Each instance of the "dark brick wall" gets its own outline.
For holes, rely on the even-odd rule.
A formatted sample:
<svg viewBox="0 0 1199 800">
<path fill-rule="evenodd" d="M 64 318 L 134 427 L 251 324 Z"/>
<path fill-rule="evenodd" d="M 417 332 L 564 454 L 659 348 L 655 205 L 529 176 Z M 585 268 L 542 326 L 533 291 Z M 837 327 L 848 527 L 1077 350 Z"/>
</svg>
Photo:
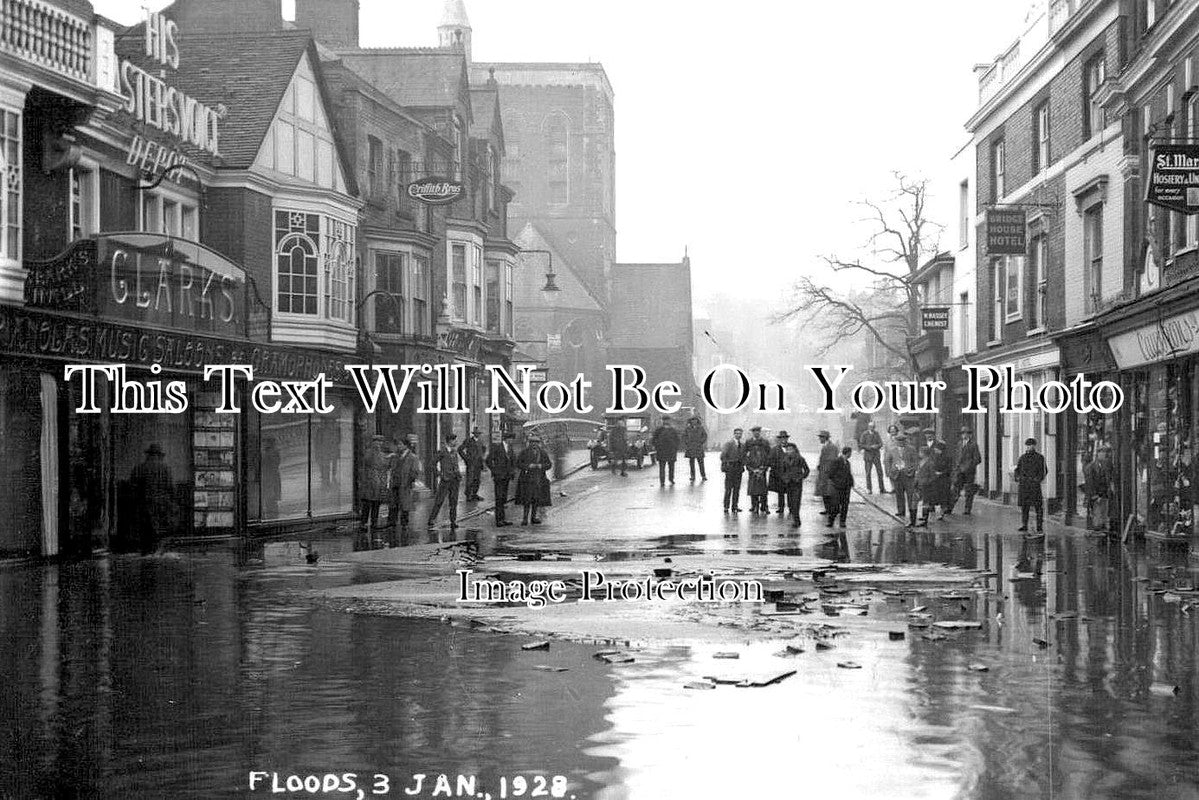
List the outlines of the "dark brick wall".
<svg viewBox="0 0 1199 800">
<path fill-rule="evenodd" d="M 297 28 L 306 28 L 312 31 L 315 38 L 333 47 L 354 48 L 359 47 L 359 0 L 295 0 L 295 24 Z"/>
<path fill-rule="evenodd" d="M 168 10 L 168 15 L 178 24 L 182 36 L 192 33 L 247 32 L 279 30 L 282 26 L 282 11 L 281 0 L 177 0 Z"/>
<path fill-rule="evenodd" d="M 270 196 L 251 190 L 238 188 L 208 189 L 205 195 L 206 206 L 201 215 L 201 242 L 224 255 L 237 264 L 243 267 L 256 284 L 264 302 L 271 303 L 273 259 L 273 223 Z"/>
</svg>

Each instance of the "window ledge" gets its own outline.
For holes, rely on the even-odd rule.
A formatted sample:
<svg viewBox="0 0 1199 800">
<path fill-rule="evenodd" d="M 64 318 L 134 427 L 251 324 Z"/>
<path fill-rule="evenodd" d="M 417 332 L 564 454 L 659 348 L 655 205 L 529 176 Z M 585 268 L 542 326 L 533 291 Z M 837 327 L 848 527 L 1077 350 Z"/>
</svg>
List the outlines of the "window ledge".
<svg viewBox="0 0 1199 800">
<path fill-rule="evenodd" d="M 1199 251 L 1199 245 L 1191 244 L 1175 252 L 1171 260 L 1175 259 L 1181 256 L 1188 255 Z"/>
<path fill-rule="evenodd" d="M 1035 328 L 1031 329 L 1026 332 L 1026 337 L 1031 337 L 1041 335 L 1047 333 L 1047 328 L 1043 326 L 1040 326 Z"/>
<path fill-rule="evenodd" d="M 996 340 L 991 340 L 986 343 L 986 347 L 991 348 L 997 347 L 1003 344 L 1002 340 L 994 339 Z"/>
<path fill-rule="evenodd" d="M 1021 321 L 1023 318 L 1022 313 L 1017 313 L 1019 314 L 1005 316 L 1005 324 L 1008 324 Z"/>
</svg>

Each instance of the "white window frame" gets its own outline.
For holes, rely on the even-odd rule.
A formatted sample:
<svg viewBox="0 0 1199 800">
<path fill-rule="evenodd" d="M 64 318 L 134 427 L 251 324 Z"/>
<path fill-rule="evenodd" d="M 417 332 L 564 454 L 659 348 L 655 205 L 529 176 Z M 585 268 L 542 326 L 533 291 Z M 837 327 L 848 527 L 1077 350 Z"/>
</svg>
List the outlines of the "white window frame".
<svg viewBox="0 0 1199 800">
<path fill-rule="evenodd" d="M 1006 272 L 1007 268 L 1006 257 L 997 257 L 992 260 L 992 288 L 993 294 L 991 326 L 991 341 L 1000 343 L 1003 339 L 1003 334 L 1006 288 L 1007 281 Z"/>
<path fill-rule="evenodd" d="M 959 294 L 958 300 L 959 306 L 959 318 L 958 322 L 959 328 L 959 354 L 964 354 L 970 352 L 970 304 L 969 300 L 970 294 L 968 290 Z"/>
<path fill-rule="evenodd" d="M 514 264 L 510 261 L 506 261 L 504 265 L 504 279 L 502 312 L 505 316 L 501 327 L 510 338 L 514 337 L 514 316 L 513 312 L 514 306 L 513 288 L 514 284 Z"/>
<path fill-rule="evenodd" d="M 318 208 L 306 207 L 304 203 L 281 201 L 271 209 L 270 225 L 272 248 L 271 277 L 271 301 L 273 312 L 281 320 L 329 323 L 340 327 L 353 327 L 355 323 L 357 296 L 356 287 L 358 279 L 357 248 L 357 224 Z M 282 310 L 280 306 L 279 261 L 283 245 L 293 236 L 300 236 L 312 248 L 316 263 L 315 312 Z M 276 213 L 288 214 L 317 215 L 318 223 L 315 238 L 306 231 L 288 233 L 277 246 L 275 240 L 277 233 L 275 218 Z M 344 256 L 345 280 L 336 280 L 335 271 L 339 265 L 333 260 L 338 253 Z M 346 236 L 340 239 L 334 236 L 334 225 L 344 226 Z M 334 305 L 341 305 L 345 312 L 344 316 L 334 316 Z M 344 286 L 344 298 L 338 297 L 338 290 Z"/>
<path fill-rule="evenodd" d="M 1039 232 L 1030 238 L 1030 266 L 1035 273 L 1030 275 L 1032 295 L 1030 309 L 1035 325 L 1030 326 L 1030 331 L 1046 329 L 1047 266 L 1045 262 L 1048 256 L 1047 240 L 1044 232 Z"/>
<path fill-rule="evenodd" d="M 23 178 L 22 174 L 23 148 L 23 114 L 21 109 L 0 105 L 0 264 L 20 266 L 22 262 L 23 236 Z M 6 125 L 10 117 L 15 119 L 14 129 L 15 135 L 10 138 L 6 132 Z M 10 149 L 15 156 L 15 163 L 11 163 L 8 157 Z M 9 217 L 15 218 L 15 224 L 10 226 Z M 11 207 L 15 201 L 16 207 L 15 212 Z M 11 191 L 10 186 L 15 186 L 17 190 Z"/>
<path fill-rule="evenodd" d="M 969 246 L 970 224 L 969 180 L 967 179 L 961 182 L 959 189 L 959 248 L 964 249 Z"/>
<path fill-rule="evenodd" d="M 997 202 L 1003 198 L 1006 192 L 1005 178 L 1006 162 L 1005 139 L 999 138 L 991 142 L 991 174 L 993 199 Z"/>
<path fill-rule="evenodd" d="M 485 330 L 485 281 L 482 249 L 472 244 L 470 248 L 470 277 L 469 282 L 470 294 L 469 303 L 471 324 Z"/>
<path fill-rule="evenodd" d="M 431 271 L 432 259 L 430 253 L 413 251 L 410 266 L 412 279 L 410 283 L 409 300 L 411 304 L 411 329 L 416 336 L 430 336 L 432 323 L 434 319 L 431 309 L 432 288 L 431 281 Z M 417 303 L 418 299 L 423 304 L 424 318 L 424 326 L 418 326 Z M 423 269 L 419 270 L 417 265 L 423 261 Z M 423 280 L 417 280 L 422 276 L 417 273 L 423 273 Z"/>
<path fill-rule="evenodd" d="M 1036 128 L 1034 145 L 1036 149 L 1037 161 L 1037 174 L 1043 173 L 1048 169 L 1050 162 L 1050 103 L 1046 100 L 1035 109 L 1034 122 Z"/>
<path fill-rule="evenodd" d="M 382 290 L 388 292 L 396 302 L 401 314 L 399 329 L 386 333 L 411 334 L 413 329 L 411 287 L 413 283 L 414 256 L 411 247 L 394 246 L 390 245 L 384 246 L 373 246 L 368 250 L 371 266 L 372 290 Z M 380 256 L 387 257 L 399 257 L 403 260 L 400 270 L 398 293 L 392 288 L 386 288 L 378 282 Z M 375 330 L 380 329 L 376 318 L 372 323 Z"/>
<path fill-rule="evenodd" d="M 1084 283 L 1085 293 L 1085 306 L 1089 314 L 1097 311 L 1103 299 L 1103 243 L 1104 234 L 1103 215 L 1105 210 L 1103 201 L 1099 201 L 1084 209 L 1083 214 Z M 1099 225 L 1099 251 L 1097 260 L 1093 251 L 1092 226 L 1089 222 L 1093 219 L 1097 220 Z"/>
<path fill-rule="evenodd" d="M 198 241 L 200 222 L 200 215 L 197 197 L 169 186 L 164 182 L 155 189 L 143 192 L 137 206 L 137 225 L 139 231 L 163 235 L 171 235 L 183 239 L 183 219 L 185 211 L 195 219 L 195 233 Z M 148 228 L 145 214 L 147 203 L 156 210 L 158 224 L 153 231 Z M 173 233 L 171 222 L 166 217 L 166 203 L 173 204 Z"/>
<path fill-rule="evenodd" d="M 1027 256 L 1004 256 L 1007 276 L 1004 296 L 1005 312 L 1004 318 L 1005 322 L 1013 322 L 1023 319 L 1024 287 L 1023 273 L 1026 268 Z M 1014 301 L 1009 290 L 1013 276 L 1016 282 L 1016 291 Z"/>
<path fill-rule="evenodd" d="M 97 163 L 89 159 L 82 159 L 79 163 L 68 170 L 67 232 L 68 242 L 93 236 L 100 231 L 99 199 L 99 171 Z M 75 188 L 78 184 L 80 202 L 77 210 L 75 199 Z"/>
<path fill-rule="evenodd" d="M 1088 132 L 1089 138 L 1101 134 L 1104 124 L 1104 111 L 1095 99 L 1099 89 L 1106 82 L 1106 56 L 1102 52 L 1093 56 L 1084 63 L 1084 84 L 1086 91 L 1086 108 Z M 1092 86 L 1092 75 L 1097 72 L 1096 78 Z"/>
<path fill-rule="evenodd" d="M 469 318 L 469 273 L 470 267 L 469 248 L 471 243 L 467 240 L 449 239 L 447 243 L 447 290 L 449 302 L 449 316 L 452 320 L 465 323 Z M 460 302 L 456 299 L 455 292 L 457 284 L 454 273 L 455 265 L 454 261 L 455 251 L 457 247 L 462 247 L 463 280 L 462 278 L 463 296 Z"/>
</svg>

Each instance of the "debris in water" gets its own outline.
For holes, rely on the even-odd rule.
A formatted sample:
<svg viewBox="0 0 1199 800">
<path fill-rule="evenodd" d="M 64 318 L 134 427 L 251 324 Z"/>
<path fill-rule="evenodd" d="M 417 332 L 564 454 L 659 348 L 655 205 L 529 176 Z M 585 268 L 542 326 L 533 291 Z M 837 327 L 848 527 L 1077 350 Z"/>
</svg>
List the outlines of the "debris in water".
<svg viewBox="0 0 1199 800">
<path fill-rule="evenodd" d="M 831 643 L 821 640 L 816 640 L 815 647 L 817 651 L 821 651 L 835 649 L 835 645 Z"/>
<path fill-rule="evenodd" d="M 843 662 L 838 662 L 837 667 L 845 669 L 860 669 L 861 665 L 856 662 L 850 661 L 841 661 Z"/>
<path fill-rule="evenodd" d="M 981 621 L 967 620 L 946 620 L 933 623 L 934 627 L 949 630 L 967 630 L 980 629 L 982 625 Z"/>
<path fill-rule="evenodd" d="M 1033 642 L 1041 649 L 1047 649 L 1049 646 L 1049 642 L 1045 640 L 1038 638 L 1033 638 Z"/>
<path fill-rule="evenodd" d="M 968 670 L 976 672 L 985 672 L 989 671 L 989 667 L 987 665 L 979 663 L 975 663 L 968 666 Z"/>
<path fill-rule="evenodd" d="M 1174 696 L 1179 694 L 1181 690 L 1180 686 L 1164 683 L 1156 682 L 1150 685 L 1149 690 L 1150 694 L 1157 696 Z"/>
<path fill-rule="evenodd" d="M 720 659 L 740 659 L 740 654 L 736 652 L 718 652 L 713 654 L 713 658 Z"/>
<path fill-rule="evenodd" d="M 906 633 L 903 631 L 889 631 L 889 639 L 893 641 L 900 641 L 906 639 Z"/>
<path fill-rule="evenodd" d="M 550 648 L 550 641 L 540 641 L 522 645 L 521 649 L 524 651 L 548 651 Z"/>
<path fill-rule="evenodd" d="M 713 690 L 716 688 L 716 684 L 708 681 L 695 681 L 684 684 L 684 689 L 701 690 Z"/>
<path fill-rule="evenodd" d="M 535 665 L 534 669 L 547 672 L 566 672 L 570 668 L 547 665 Z"/>
</svg>

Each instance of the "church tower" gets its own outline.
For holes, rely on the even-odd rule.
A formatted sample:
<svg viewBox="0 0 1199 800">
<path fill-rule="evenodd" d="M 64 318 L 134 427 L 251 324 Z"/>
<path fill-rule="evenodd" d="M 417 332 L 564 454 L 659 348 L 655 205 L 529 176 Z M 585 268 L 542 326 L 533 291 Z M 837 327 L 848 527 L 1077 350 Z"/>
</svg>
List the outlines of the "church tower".
<svg viewBox="0 0 1199 800">
<path fill-rule="evenodd" d="M 463 50 L 468 64 L 471 60 L 471 38 L 472 32 L 465 8 L 464 0 L 446 0 L 441 23 L 438 27 L 439 41 L 440 47 Z"/>
</svg>

